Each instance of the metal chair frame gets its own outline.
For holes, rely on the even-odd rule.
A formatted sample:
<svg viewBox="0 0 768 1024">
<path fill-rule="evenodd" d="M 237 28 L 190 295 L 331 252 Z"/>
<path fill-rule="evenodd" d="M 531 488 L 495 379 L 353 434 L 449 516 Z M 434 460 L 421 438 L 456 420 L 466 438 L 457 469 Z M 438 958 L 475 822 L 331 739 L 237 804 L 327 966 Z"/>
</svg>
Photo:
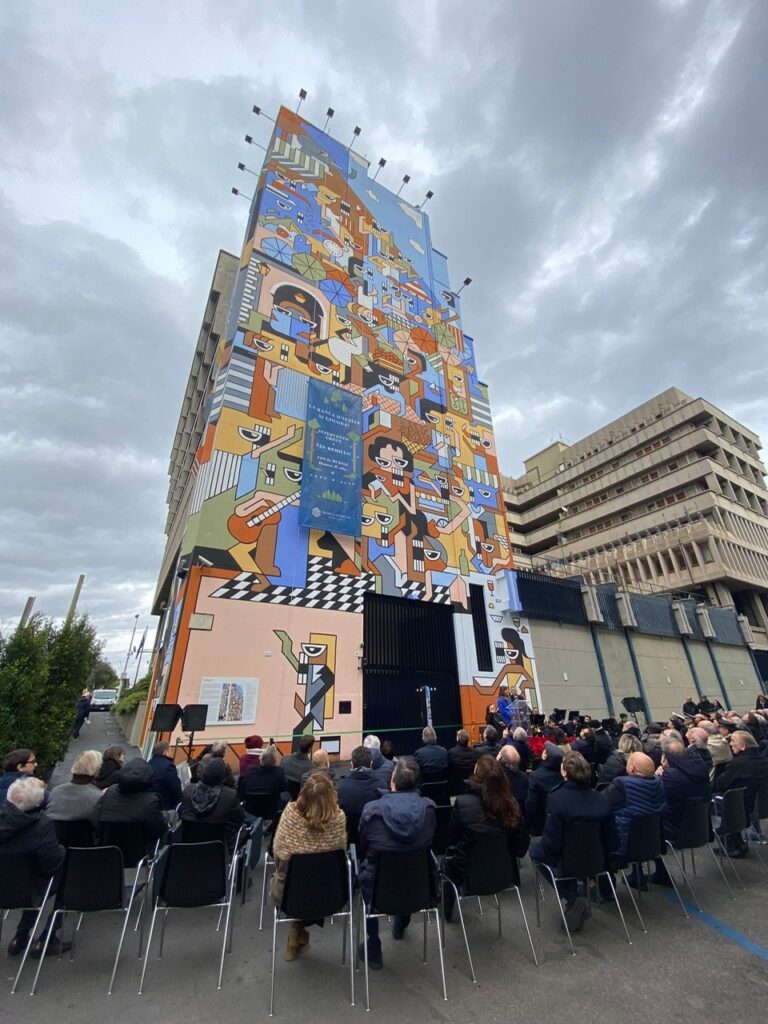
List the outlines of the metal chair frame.
<svg viewBox="0 0 768 1024">
<path fill-rule="evenodd" d="M 699 913 L 703 912 L 689 878 L 685 868 L 685 849 L 689 850 L 691 854 L 692 872 L 695 877 L 695 850 L 704 847 L 708 850 L 727 888 L 731 898 L 735 900 L 735 896 L 721 865 L 712 847 L 710 837 L 712 833 L 710 813 L 710 801 L 690 804 L 684 811 L 681 827 L 681 831 L 689 816 L 698 811 L 700 807 L 706 808 L 708 833 L 708 838 L 695 846 L 677 846 L 666 838 L 665 843 L 672 855 Z M 678 897 L 685 916 L 689 917 L 678 892 Z M 682 855 L 682 860 L 678 857 L 678 853 Z M 667 872 L 671 880 L 672 874 Z"/>
<path fill-rule="evenodd" d="M 0 942 L 2 938 L 2 931 L 3 923 L 11 910 L 28 911 L 38 911 L 33 927 L 30 931 L 29 938 L 23 952 L 22 958 L 11 988 L 11 994 L 15 994 L 22 973 L 41 921 L 46 905 L 52 894 L 54 879 L 52 875 L 48 880 L 45 890 L 40 899 L 39 904 L 32 906 L 15 906 L 7 908 L 3 908 L 3 912 L 0 916 Z"/>
</svg>

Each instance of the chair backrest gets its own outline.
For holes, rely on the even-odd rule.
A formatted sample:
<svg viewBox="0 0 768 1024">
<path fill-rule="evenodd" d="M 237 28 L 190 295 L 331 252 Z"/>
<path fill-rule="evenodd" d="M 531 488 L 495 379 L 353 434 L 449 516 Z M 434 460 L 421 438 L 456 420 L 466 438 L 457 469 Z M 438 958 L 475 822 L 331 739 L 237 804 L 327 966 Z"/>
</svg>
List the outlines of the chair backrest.
<svg viewBox="0 0 768 1024">
<path fill-rule="evenodd" d="M 76 819 L 74 820 L 54 820 L 53 823 L 57 838 L 60 844 L 66 848 L 75 847 L 89 847 L 95 844 L 95 830 L 92 822 L 87 819 Z"/>
<path fill-rule="evenodd" d="M 594 876 L 607 869 L 607 852 L 604 847 L 601 835 L 601 821 L 581 821 L 577 820 L 566 825 L 559 875 L 564 878 L 586 878 Z"/>
<path fill-rule="evenodd" d="M 164 870 L 159 889 L 160 899 L 168 906 L 184 908 L 204 906 L 219 902 L 227 894 L 227 871 L 226 848 L 222 841 L 192 843 L 174 843 L 167 850 Z"/>
<path fill-rule="evenodd" d="M 301 781 L 286 780 L 286 789 L 290 796 L 291 800 L 295 801 L 299 794 L 301 787 Z"/>
<path fill-rule="evenodd" d="M 272 820 L 276 817 L 278 809 L 278 795 L 269 793 L 260 793 L 256 794 L 246 794 L 244 798 L 245 811 L 253 816 L 261 818 L 265 820 Z"/>
<path fill-rule="evenodd" d="M 123 907 L 124 893 L 124 871 L 122 853 L 116 845 L 82 848 L 72 847 L 67 850 L 62 879 L 57 893 L 57 905 L 66 910 L 85 912 L 119 909 Z"/>
<path fill-rule="evenodd" d="M 531 835 L 536 836 L 542 836 L 546 822 L 547 804 L 549 793 L 542 790 L 539 794 L 533 819 L 528 823 Z"/>
<path fill-rule="evenodd" d="M 346 813 L 346 822 L 347 840 L 348 846 L 359 843 L 359 830 L 360 814 L 350 813 Z"/>
<path fill-rule="evenodd" d="M 402 851 L 382 851 L 378 853 L 372 901 L 372 909 L 380 913 L 390 915 L 408 915 L 425 908 L 435 906 L 437 902 L 437 889 L 433 857 L 430 848 L 420 850 Z"/>
<path fill-rule="evenodd" d="M 215 823 L 183 819 L 181 819 L 181 843 L 203 843 L 218 842 L 227 843 L 227 833 L 225 823 Z"/>
<path fill-rule="evenodd" d="M 448 782 L 446 778 L 442 778 L 429 781 L 422 781 L 419 787 L 419 790 L 422 796 L 433 800 L 437 806 L 450 805 L 450 792 Z"/>
<path fill-rule="evenodd" d="M 503 891 L 518 883 L 519 877 L 516 864 L 510 852 L 506 834 L 480 836 L 472 843 L 468 850 L 463 890 L 466 895 L 477 896 L 492 895 Z"/>
<path fill-rule="evenodd" d="M 105 822 L 100 825 L 99 836 L 99 846 L 117 846 L 122 853 L 124 868 L 134 868 L 150 851 L 151 845 L 148 837 L 144 829 L 140 824 L 123 822 Z"/>
<path fill-rule="evenodd" d="M 39 905 L 41 894 L 39 890 L 39 881 L 32 867 L 31 858 L 26 854 L 8 854 L 2 853 L 0 857 L 0 910 L 4 910 L 24 908 L 34 908 Z"/>
<path fill-rule="evenodd" d="M 452 809 L 450 804 L 437 806 L 435 809 L 436 825 L 431 846 L 431 848 L 436 855 L 444 854 L 449 844 L 451 816 Z"/>
<path fill-rule="evenodd" d="M 319 920 L 343 910 L 349 901 L 348 871 L 346 854 L 340 850 L 320 853 L 292 855 L 289 861 L 281 906 L 281 910 L 289 917 L 305 920 Z"/>
<path fill-rule="evenodd" d="M 676 849 L 695 849 L 705 845 L 710 841 L 711 831 L 710 802 L 706 801 L 691 801 L 686 805 L 681 819 L 678 837 L 675 843 Z"/>
<path fill-rule="evenodd" d="M 768 819 L 768 778 L 760 782 L 757 796 L 756 805 L 754 812 L 757 816 L 758 821 Z"/>
<path fill-rule="evenodd" d="M 662 855 L 663 846 L 661 814 L 649 814 L 633 818 L 629 823 L 626 860 L 629 864 L 653 860 Z"/>
<path fill-rule="evenodd" d="M 471 777 L 474 772 L 474 764 L 461 765 L 451 764 L 449 771 L 449 781 L 450 795 L 462 795 L 465 791 L 465 783 L 467 779 Z"/>
<path fill-rule="evenodd" d="M 721 820 L 723 830 L 726 834 L 742 832 L 747 826 L 746 800 L 747 788 L 734 788 L 722 793 Z"/>
</svg>

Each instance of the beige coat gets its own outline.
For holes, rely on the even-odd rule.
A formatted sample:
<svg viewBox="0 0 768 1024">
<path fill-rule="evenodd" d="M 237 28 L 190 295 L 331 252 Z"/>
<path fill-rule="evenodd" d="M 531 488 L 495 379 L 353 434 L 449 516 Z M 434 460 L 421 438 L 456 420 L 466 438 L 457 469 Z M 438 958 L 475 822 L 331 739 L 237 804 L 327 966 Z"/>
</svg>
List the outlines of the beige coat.
<svg viewBox="0 0 768 1024">
<path fill-rule="evenodd" d="M 312 829 L 299 813 L 295 802 L 291 802 L 286 807 L 281 816 L 274 840 L 273 851 L 275 862 L 275 869 L 270 886 L 270 893 L 275 903 L 279 906 L 282 899 L 289 861 L 293 854 L 303 854 L 327 852 L 334 850 L 345 850 L 347 846 L 346 819 L 340 807 L 332 821 L 321 829 Z"/>
</svg>

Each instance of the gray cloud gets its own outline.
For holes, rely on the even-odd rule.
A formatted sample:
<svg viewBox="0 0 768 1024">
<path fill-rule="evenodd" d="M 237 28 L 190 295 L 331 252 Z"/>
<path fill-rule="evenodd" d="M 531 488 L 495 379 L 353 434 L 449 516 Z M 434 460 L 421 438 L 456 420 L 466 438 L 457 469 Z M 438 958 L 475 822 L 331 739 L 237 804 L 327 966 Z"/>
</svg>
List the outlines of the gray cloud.
<svg viewBox="0 0 768 1024">
<path fill-rule="evenodd" d="M 117 656 L 136 611 L 146 616 L 162 549 L 168 452 L 217 249 L 238 250 L 247 209 L 228 189 L 250 183 L 233 168 L 239 159 L 257 168 L 260 152 L 243 144 L 245 131 L 265 142 L 271 125 L 249 113 L 255 101 L 271 112 L 307 87 L 306 114 L 322 124 L 326 105 L 335 107 L 334 134 L 347 141 L 355 124 L 363 126 L 359 149 L 371 159 L 388 158 L 383 180 L 394 187 L 410 172 L 410 197 L 430 189 L 433 242 L 448 255 L 454 280 L 474 278 L 463 298 L 464 327 L 476 340 L 480 373 L 490 382 L 503 468 L 517 474 L 524 458 L 559 434 L 574 439 L 672 383 L 708 398 L 768 434 L 763 398 L 768 384 L 768 238 L 763 192 L 768 179 L 765 59 L 768 15 L 765 5 L 747 0 L 618 4 L 613 0 L 464 4 L 448 0 L 382 6 L 296 3 L 255 13 L 251 2 L 188 5 L 182 26 L 175 9 L 143 1 L 94 13 L 90 3 L 7 5 L 0 14 L 4 44 L 0 57 L 2 206 L 0 480 L 1 621 L 17 616 L 28 591 L 51 613 L 62 614 L 78 572 L 88 573 L 83 599 Z"/>
</svg>

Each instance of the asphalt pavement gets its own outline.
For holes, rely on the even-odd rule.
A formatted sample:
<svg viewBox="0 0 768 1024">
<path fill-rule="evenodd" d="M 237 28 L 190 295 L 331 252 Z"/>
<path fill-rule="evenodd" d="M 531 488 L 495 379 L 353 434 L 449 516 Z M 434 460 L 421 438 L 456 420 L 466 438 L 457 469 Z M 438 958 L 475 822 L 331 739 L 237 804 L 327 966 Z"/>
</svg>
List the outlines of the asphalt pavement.
<svg viewBox="0 0 768 1024">
<path fill-rule="evenodd" d="M 768 1009 L 768 875 L 753 854 L 736 864 L 746 888 L 731 899 L 710 857 L 700 852 L 694 885 L 705 912 L 698 915 L 692 905 L 689 921 L 664 889 L 643 895 L 640 905 L 649 933 L 642 933 L 625 889 L 619 893 L 633 943 L 627 944 L 615 906 L 601 905 L 574 940 L 577 955 L 571 957 L 552 895 L 543 903 L 541 928 L 537 928 L 530 861 L 522 871 L 523 897 L 541 965 L 534 967 L 514 893 L 503 896 L 503 935 L 499 939 L 493 900 L 485 900 L 482 916 L 475 900 L 464 904 L 478 984 L 472 985 L 459 924 L 447 925 L 446 962 L 448 1001 L 442 999 L 434 924 L 430 928 L 427 964 L 422 963 L 422 924 L 415 919 L 403 941 L 393 942 L 383 921 L 384 970 L 371 975 L 372 1013 L 390 1022 L 477 1020 L 484 1024 L 521 1019 L 547 1024 L 566 1020 L 619 1019 L 624 1023 L 717 1021 L 764 1022 Z M 115 914 L 87 916 L 79 936 L 76 960 L 49 958 L 44 967 L 37 996 L 29 998 L 33 972 L 28 968 L 17 996 L 8 994 L 16 962 L 0 952 L 5 981 L 0 992 L 0 1011 L 23 1013 L 24 1024 L 80 1024 L 83 1018 L 102 1019 L 117 1013 L 122 1024 L 144 1024 L 148 1020 L 260 1020 L 268 1015 L 272 907 L 263 932 L 258 928 L 261 863 L 245 904 L 236 908 L 233 954 L 227 956 L 222 991 L 216 989 L 220 942 L 214 910 L 171 911 L 168 918 L 163 959 L 153 944 L 143 996 L 137 995 L 139 966 L 134 933 L 128 934 L 113 996 L 105 995 L 122 920 Z M 283 961 L 288 926 L 278 932 L 275 1018 L 293 1022 L 300 1017 L 343 1024 L 364 1017 L 363 976 L 357 975 L 356 1006 L 349 1006 L 349 973 L 341 965 L 341 926 L 311 927 L 311 945 L 294 963 Z M 111 715 L 95 716 L 72 747 L 101 749 L 121 738 Z"/>
</svg>

